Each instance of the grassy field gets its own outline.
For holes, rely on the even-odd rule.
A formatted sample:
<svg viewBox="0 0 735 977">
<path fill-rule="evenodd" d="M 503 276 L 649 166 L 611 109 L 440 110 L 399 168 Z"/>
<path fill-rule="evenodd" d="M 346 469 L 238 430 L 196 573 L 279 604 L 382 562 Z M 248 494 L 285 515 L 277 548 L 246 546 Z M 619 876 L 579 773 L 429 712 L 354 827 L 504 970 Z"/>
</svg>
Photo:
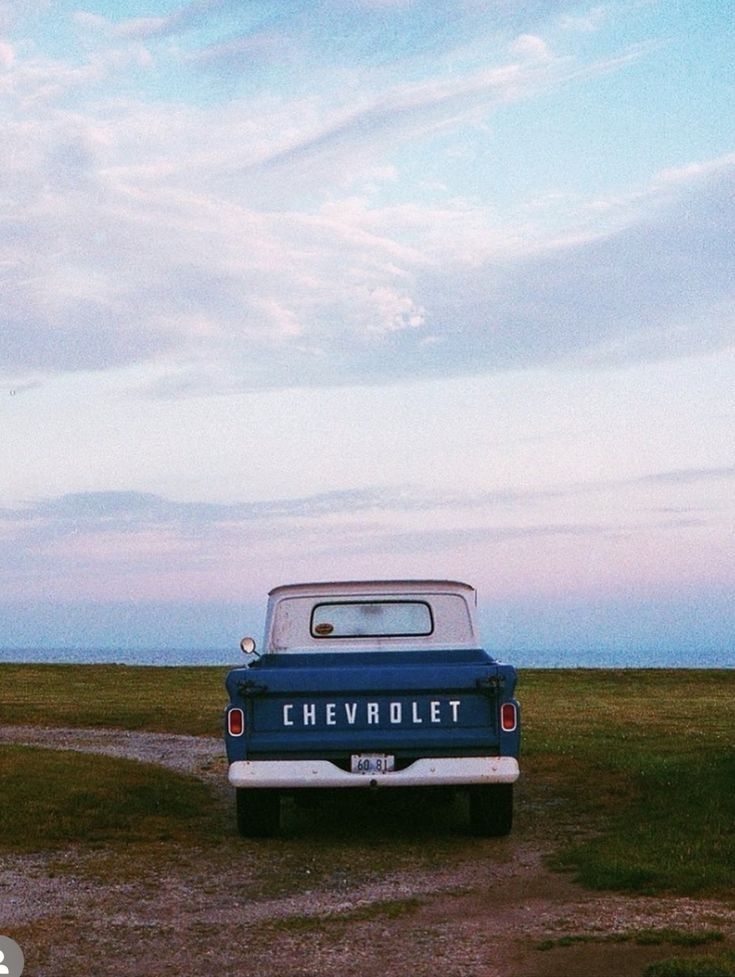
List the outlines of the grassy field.
<svg viewBox="0 0 735 977">
<path fill-rule="evenodd" d="M 546 834 L 559 838 L 555 866 L 570 871 L 587 886 L 647 893 L 673 892 L 696 895 L 731 893 L 735 876 L 735 707 L 735 670 L 530 670 L 522 672 L 518 693 L 523 709 L 523 782 L 519 789 L 519 817 L 543 821 Z M 219 668 L 140 668 L 117 666 L 0 665 L 0 721 L 7 724 L 125 728 L 220 736 L 224 670 Z M 120 791 L 135 798 L 135 805 L 102 830 L 119 834 L 141 830 L 141 818 L 148 810 L 151 830 L 194 830 L 209 808 L 205 791 L 172 774 L 119 761 L 79 757 L 73 763 L 108 764 L 108 774 L 88 774 L 81 782 L 94 782 L 101 796 L 78 790 L 78 777 L 53 777 L 54 757 L 46 751 L 34 751 L 44 764 L 28 763 L 27 751 L 4 749 L 2 798 L 23 797 L 18 809 L 27 810 L 41 794 L 48 810 L 68 808 L 71 803 L 84 812 L 120 810 Z M 0 832 L 0 844 L 24 848 L 42 844 L 37 835 L 25 838 L 22 822 Z M 85 831 L 93 840 L 96 829 L 92 819 Z"/>
<path fill-rule="evenodd" d="M 732 893 L 735 876 L 735 694 L 735 670 L 641 670 L 563 671 L 547 670 L 524 672 L 519 693 L 524 709 L 526 770 L 528 778 L 556 772 L 555 789 L 594 829 L 594 836 L 566 840 L 556 859 L 558 865 L 573 870 L 579 880 L 592 887 L 653 893 L 667 891 L 689 894 Z"/>
<path fill-rule="evenodd" d="M 26 724 L 51 726 L 106 727 L 199 735 L 221 736 L 222 716 L 227 699 L 223 685 L 227 668 L 209 667 L 132 667 L 117 665 L 28 665 L 0 664 L 0 722 L 7 724 Z"/>
<path fill-rule="evenodd" d="M 0 751 L 0 781 L 4 802 L 0 807 L 0 850 L 31 853 L 75 844 L 94 848 L 119 842 L 125 845 L 168 843 L 183 845 L 193 843 L 211 831 L 215 814 L 207 786 L 192 778 L 178 775 L 160 767 L 122 759 L 21 746 L 1 746 Z"/>
</svg>

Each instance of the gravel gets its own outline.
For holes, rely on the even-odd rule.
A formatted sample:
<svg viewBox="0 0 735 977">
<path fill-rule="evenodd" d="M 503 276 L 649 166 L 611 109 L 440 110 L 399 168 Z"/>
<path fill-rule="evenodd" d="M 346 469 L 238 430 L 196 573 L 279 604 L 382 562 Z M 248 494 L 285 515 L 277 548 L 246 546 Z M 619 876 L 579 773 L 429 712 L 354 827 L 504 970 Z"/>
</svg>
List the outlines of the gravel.
<svg viewBox="0 0 735 977">
<path fill-rule="evenodd" d="M 126 872 L 116 870 L 120 853 L 109 853 L 109 869 L 104 871 L 106 851 L 72 848 L 45 854 L 4 856 L 0 871 L 0 933 L 15 938 L 26 951 L 26 977 L 178 977 L 183 973 L 229 977 L 417 977 L 543 977 L 592 973 L 605 977 L 639 977 L 646 962 L 685 952 L 678 948 L 603 942 L 603 938 L 643 929 L 719 930 L 729 947 L 735 940 L 735 906 L 729 902 L 669 897 L 634 897 L 590 892 L 544 867 L 555 838 L 541 836 L 529 815 L 508 839 L 472 840 L 458 847 L 458 857 L 438 857 L 434 866 L 423 845 L 412 844 L 421 857 L 387 867 L 377 859 L 375 873 L 351 873 L 344 865 L 344 838 L 335 839 L 333 850 L 343 861 L 330 872 L 330 841 L 303 826 L 279 842 L 243 842 L 233 832 L 206 849 L 175 852 Z M 213 803 L 231 804 L 222 745 L 217 739 L 143 732 L 0 726 L 0 741 L 123 757 L 160 765 L 204 779 L 213 789 Z M 540 953 L 536 943 L 580 933 L 600 940 Z"/>
</svg>

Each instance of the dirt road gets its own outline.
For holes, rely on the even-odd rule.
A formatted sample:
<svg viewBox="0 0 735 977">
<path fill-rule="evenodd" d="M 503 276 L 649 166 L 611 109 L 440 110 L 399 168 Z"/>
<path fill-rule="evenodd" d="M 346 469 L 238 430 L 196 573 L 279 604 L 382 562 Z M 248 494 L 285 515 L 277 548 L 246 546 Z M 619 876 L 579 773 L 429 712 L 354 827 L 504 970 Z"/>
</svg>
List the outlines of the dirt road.
<svg viewBox="0 0 735 977">
<path fill-rule="evenodd" d="M 461 802 L 437 808 L 418 802 L 416 795 L 394 799 L 338 796 L 310 811 L 288 805 L 283 839 L 246 842 L 235 835 L 220 743 L 213 739 L 103 730 L 43 730 L 32 727 L 0 727 L 0 741 L 102 753 L 161 764 L 206 780 L 222 813 L 222 836 L 198 850 L 147 849 L 146 864 L 135 863 L 137 848 L 127 853 L 81 850 L 4 858 L 0 870 L 0 932 L 14 936 L 27 952 L 26 977 L 210 977 L 439 977 L 640 977 L 648 962 L 693 951 L 667 945 L 639 945 L 635 936 L 645 929 L 720 930 L 731 948 L 735 943 L 735 904 L 677 898 L 642 898 L 587 891 L 543 864 L 555 841 L 554 801 L 541 785 L 520 784 L 515 831 L 508 839 L 477 840 L 466 833 L 466 812 Z"/>
</svg>

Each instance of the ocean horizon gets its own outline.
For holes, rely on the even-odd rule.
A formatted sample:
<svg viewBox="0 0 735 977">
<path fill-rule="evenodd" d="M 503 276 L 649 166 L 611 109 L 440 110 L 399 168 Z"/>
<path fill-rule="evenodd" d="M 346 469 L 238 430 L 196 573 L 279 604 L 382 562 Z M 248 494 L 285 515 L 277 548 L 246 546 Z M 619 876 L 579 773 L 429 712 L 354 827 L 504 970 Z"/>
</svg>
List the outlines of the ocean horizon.
<svg viewBox="0 0 735 977">
<path fill-rule="evenodd" d="M 488 649 L 496 659 L 509 662 L 519 668 L 707 668 L 718 669 L 735 667 L 735 653 L 722 649 L 693 649 L 687 650 L 633 650 L 625 652 L 615 649 L 562 650 L 557 649 L 537 650 Z M 0 648 L 0 664 L 113 664 L 134 666 L 205 667 L 210 666 L 228 668 L 242 664 L 243 657 L 237 648 L 195 648 L 191 649 L 171 648 L 32 648 Z"/>
</svg>

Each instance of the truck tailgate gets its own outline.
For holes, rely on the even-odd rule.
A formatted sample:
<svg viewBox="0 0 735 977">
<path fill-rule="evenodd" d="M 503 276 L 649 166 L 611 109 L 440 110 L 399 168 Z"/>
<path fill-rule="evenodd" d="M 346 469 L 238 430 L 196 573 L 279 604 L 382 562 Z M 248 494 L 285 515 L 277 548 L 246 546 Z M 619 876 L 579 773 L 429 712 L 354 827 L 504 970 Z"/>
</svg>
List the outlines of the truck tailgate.
<svg viewBox="0 0 735 977">
<path fill-rule="evenodd" d="M 233 672 L 227 682 L 232 701 L 245 709 L 247 756 L 337 756 L 356 751 L 388 751 L 398 756 L 492 753 L 498 742 L 498 702 L 513 695 L 514 671 L 494 661 L 483 651 L 464 651 L 455 653 L 420 652 L 375 654 L 273 655 L 254 667 Z"/>
</svg>

